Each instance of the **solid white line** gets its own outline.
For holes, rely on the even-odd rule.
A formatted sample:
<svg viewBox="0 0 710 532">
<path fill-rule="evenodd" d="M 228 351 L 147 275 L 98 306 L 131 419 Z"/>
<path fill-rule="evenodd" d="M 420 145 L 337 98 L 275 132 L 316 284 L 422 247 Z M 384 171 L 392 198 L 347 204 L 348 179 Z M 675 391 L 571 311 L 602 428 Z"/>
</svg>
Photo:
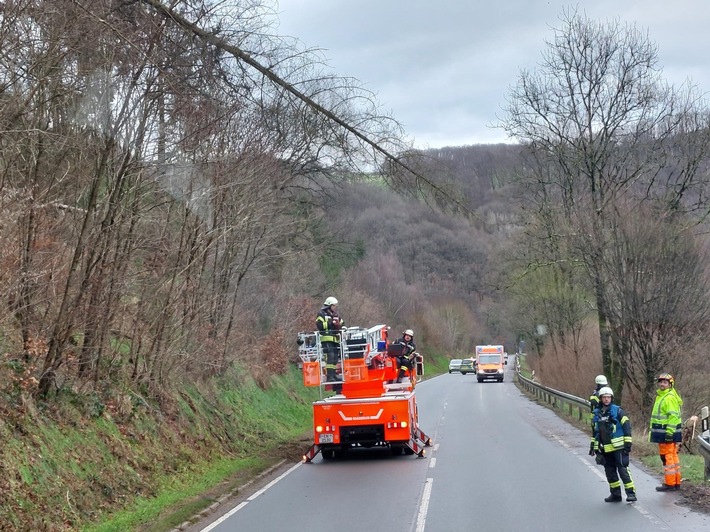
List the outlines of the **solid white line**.
<svg viewBox="0 0 710 532">
<path fill-rule="evenodd" d="M 416 528 L 416 532 L 424 532 L 426 519 L 433 481 L 433 478 L 427 478 L 425 483 L 423 495 L 418 514 Z"/>
<path fill-rule="evenodd" d="M 298 462 L 292 467 L 284 473 L 269 483 L 263 488 L 259 490 L 246 499 L 249 501 L 252 501 L 271 487 L 284 478 L 296 469 L 302 465 L 302 462 Z"/>
<path fill-rule="evenodd" d="M 217 520 L 201 530 L 200 532 L 209 532 L 231 517 L 248 504 L 248 502 L 253 500 L 281 480 L 291 473 L 297 468 L 303 464 L 300 461 L 284 473 L 269 483 L 263 488 L 259 490 L 246 499 L 248 500 L 242 502 Z"/>
<path fill-rule="evenodd" d="M 205 528 L 200 531 L 202 532 L 207 532 L 213 529 L 229 518 L 248 504 L 246 501 L 242 502 L 226 514 Z"/>
<path fill-rule="evenodd" d="M 436 457 L 432 457 L 430 460 L 429 468 L 434 468 L 436 464 Z"/>
</svg>

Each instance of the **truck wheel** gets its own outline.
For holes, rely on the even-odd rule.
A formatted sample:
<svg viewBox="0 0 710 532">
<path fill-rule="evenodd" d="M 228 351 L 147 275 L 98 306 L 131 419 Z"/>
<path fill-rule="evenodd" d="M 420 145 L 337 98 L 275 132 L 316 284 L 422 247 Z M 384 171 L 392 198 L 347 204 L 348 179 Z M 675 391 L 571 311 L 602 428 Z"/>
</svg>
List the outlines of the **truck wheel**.
<svg viewBox="0 0 710 532">
<path fill-rule="evenodd" d="M 324 460 L 329 460 L 333 458 L 334 454 L 334 453 L 333 449 L 322 449 L 321 452 L 322 456 Z"/>
<path fill-rule="evenodd" d="M 481 378 L 477 378 L 477 379 L 479 383 L 483 382 L 483 379 Z"/>
</svg>

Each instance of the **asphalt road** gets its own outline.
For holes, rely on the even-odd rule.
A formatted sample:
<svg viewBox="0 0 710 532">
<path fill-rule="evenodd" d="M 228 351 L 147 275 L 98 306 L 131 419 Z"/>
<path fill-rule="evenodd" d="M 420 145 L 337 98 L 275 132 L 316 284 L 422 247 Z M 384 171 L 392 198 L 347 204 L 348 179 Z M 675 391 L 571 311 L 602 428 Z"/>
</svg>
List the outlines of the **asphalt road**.
<svg viewBox="0 0 710 532">
<path fill-rule="evenodd" d="M 311 464 L 289 464 L 222 507 L 206 521 L 190 530 L 206 532 L 279 532 L 283 531 L 336 532 L 390 531 L 394 532 L 521 531 L 556 531 L 597 532 L 601 529 L 645 532 L 653 530 L 684 531 L 710 530 L 710 517 L 677 505 L 678 494 L 654 492 L 659 480 L 631 464 L 639 500 L 635 503 L 604 503 L 609 490 L 602 469 L 587 455 L 589 435 L 559 419 L 552 411 L 527 399 L 512 382 L 512 356 L 505 382 L 477 382 L 474 375 L 446 374 L 417 385 L 421 428 L 431 436 L 434 444 L 423 459 L 373 451 L 353 452 L 347 459 L 323 462 L 319 455 Z"/>
</svg>

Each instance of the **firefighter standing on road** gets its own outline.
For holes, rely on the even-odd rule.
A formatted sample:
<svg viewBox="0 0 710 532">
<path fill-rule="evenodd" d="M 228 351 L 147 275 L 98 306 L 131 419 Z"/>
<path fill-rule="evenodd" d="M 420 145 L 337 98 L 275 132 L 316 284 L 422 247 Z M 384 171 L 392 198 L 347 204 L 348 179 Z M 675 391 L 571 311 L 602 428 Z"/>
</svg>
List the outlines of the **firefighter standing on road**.
<svg viewBox="0 0 710 532">
<path fill-rule="evenodd" d="M 600 404 L 599 394 L 599 390 L 603 387 L 609 386 L 607 378 L 603 375 L 598 375 L 595 379 L 595 388 L 589 398 L 590 406 L 590 423 L 592 426 L 592 436 L 593 434 L 593 422 L 594 412 Z"/>
<path fill-rule="evenodd" d="M 631 422 L 621 407 L 613 403 L 613 391 L 608 387 L 602 387 L 599 391 L 600 405 L 594 410 L 593 424 L 594 438 L 590 446 L 589 455 L 597 455 L 597 463 L 603 463 L 611 494 L 603 500 L 607 502 L 618 502 L 622 501 L 621 488 L 622 481 L 628 502 L 633 502 L 637 500 L 634 484 L 628 468 L 632 441 Z"/>
<path fill-rule="evenodd" d="M 416 350 L 416 346 L 414 342 L 414 332 L 410 329 L 406 329 L 403 333 L 402 338 L 398 339 L 396 343 L 404 345 L 401 355 L 397 357 L 397 362 L 399 370 L 396 382 L 401 383 L 402 379 L 405 375 L 405 367 L 409 370 L 410 378 L 413 370 L 413 362 L 412 358 Z"/>
<path fill-rule="evenodd" d="M 326 382 L 333 382 L 337 381 L 336 369 L 340 356 L 340 331 L 343 326 L 343 322 L 339 315 L 337 310 L 338 300 L 334 297 L 328 297 L 325 301 L 316 318 L 316 327 L 320 334 L 321 347 L 326 359 Z M 335 392 L 340 392 L 341 387 L 337 384 L 334 388 Z"/>
<path fill-rule="evenodd" d="M 680 489 L 681 481 L 680 463 L 678 453 L 682 438 L 682 427 L 681 412 L 683 401 L 675 389 L 673 376 L 667 373 L 663 373 L 657 378 L 658 389 L 650 420 L 650 442 L 658 443 L 660 456 L 664 470 L 664 483 L 656 487 L 656 491 L 667 491 Z"/>
</svg>

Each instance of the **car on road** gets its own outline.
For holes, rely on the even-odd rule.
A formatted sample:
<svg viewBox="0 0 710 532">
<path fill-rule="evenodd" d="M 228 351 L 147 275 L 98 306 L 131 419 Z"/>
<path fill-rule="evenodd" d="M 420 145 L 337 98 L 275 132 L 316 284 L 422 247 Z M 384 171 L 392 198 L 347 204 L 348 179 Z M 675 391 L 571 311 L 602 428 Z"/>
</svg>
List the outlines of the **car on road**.
<svg viewBox="0 0 710 532">
<path fill-rule="evenodd" d="M 449 363 L 448 372 L 451 373 L 455 371 L 460 371 L 460 368 L 462 361 L 461 359 L 451 359 Z"/>
<path fill-rule="evenodd" d="M 476 373 L 476 365 L 475 360 L 471 358 L 467 358 L 462 360 L 458 370 L 464 375 L 468 373 Z"/>
</svg>

